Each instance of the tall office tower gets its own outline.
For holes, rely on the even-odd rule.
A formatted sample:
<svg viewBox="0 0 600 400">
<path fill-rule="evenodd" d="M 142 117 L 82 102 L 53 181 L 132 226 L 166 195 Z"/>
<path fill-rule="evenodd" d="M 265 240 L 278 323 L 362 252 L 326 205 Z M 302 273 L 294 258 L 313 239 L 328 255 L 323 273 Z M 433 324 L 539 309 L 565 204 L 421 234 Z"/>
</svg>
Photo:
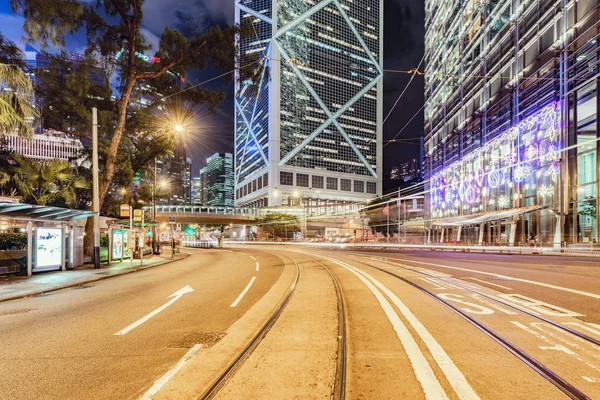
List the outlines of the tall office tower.
<svg viewBox="0 0 600 400">
<path fill-rule="evenodd" d="M 426 73 L 425 77 L 426 105 L 425 109 L 426 171 L 428 179 L 428 207 L 432 224 L 430 240 L 442 241 L 449 240 L 514 244 L 532 241 L 559 246 L 561 242 L 593 242 L 598 240 L 598 133 L 599 21 L 599 1 L 551 0 L 513 0 L 479 1 L 426 0 Z"/>
<path fill-rule="evenodd" d="M 208 197 L 208 171 L 207 167 L 202 167 L 204 168 L 200 168 L 199 172 L 200 184 L 200 201 L 202 205 L 207 205 Z"/>
<path fill-rule="evenodd" d="M 157 187 L 157 191 L 158 195 L 157 204 L 162 205 L 186 205 L 191 203 L 191 169 L 192 165 L 191 160 L 188 156 L 184 145 L 181 141 L 178 141 L 172 155 L 157 160 L 157 182 L 166 182 L 166 188 Z"/>
<path fill-rule="evenodd" d="M 206 204 L 209 206 L 234 206 L 234 196 L 233 183 L 234 179 L 233 168 L 233 157 L 231 153 L 216 153 L 207 159 L 206 173 L 207 181 L 207 199 Z"/>
<path fill-rule="evenodd" d="M 235 143 L 235 174 L 236 206 L 266 206 L 295 204 L 312 205 L 328 202 L 354 202 L 368 200 L 381 193 L 382 173 L 382 40 L 383 0 L 318 0 L 312 1 L 286 0 L 275 1 L 269 0 L 246 1 L 236 0 L 236 22 L 251 24 L 250 34 L 240 40 L 241 64 L 245 65 L 259 59 L 265 71 L 258 82 L 241 73 L 236 76 L 235 95 L 236 138 Z"/>
</svg>

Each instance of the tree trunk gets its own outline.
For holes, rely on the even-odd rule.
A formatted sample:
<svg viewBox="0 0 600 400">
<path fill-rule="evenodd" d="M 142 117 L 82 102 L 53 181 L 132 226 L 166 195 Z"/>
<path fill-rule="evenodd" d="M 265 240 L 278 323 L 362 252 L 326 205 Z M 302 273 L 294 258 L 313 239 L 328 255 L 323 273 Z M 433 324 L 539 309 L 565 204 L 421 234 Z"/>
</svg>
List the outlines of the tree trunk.
<svg viewBox="0 0 600 400">
<path fill-rule="evenodd" d="M 117 108 L 118 114 L 117 124 L 112 136 L 108 152 L 106 157 L 105 168 L 103 172 L 99 177 L 99 209 L 101 209 L 105 198 L 108 192 L 113 177 L 115 172 L 115 164 L 122 137 L 125 130 L 125 125 L 127 114 L 127 107 L 131 93 L 135 85 L 136 79 L 131 73 L 126 83 L 126 85 L 118 104 Z M 84 241 L 84 252 L 86 256 L 93 256 L 93 217 L 89 217 L 86 223 Z"/>
</svg>

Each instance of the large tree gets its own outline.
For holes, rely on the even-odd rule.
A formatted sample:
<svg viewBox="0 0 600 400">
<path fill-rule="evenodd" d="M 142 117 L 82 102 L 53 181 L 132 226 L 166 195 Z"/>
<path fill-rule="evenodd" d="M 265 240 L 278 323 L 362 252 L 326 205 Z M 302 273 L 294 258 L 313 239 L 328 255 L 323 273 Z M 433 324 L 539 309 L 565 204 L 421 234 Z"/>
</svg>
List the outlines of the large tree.
<svg viewBox="0 0 600 400">
<path fill-rule="evenodd" d="M 221 72 L 231 71 L 236 65 L 236 37 L 241 31 L 236 27 L 226 26 L 222 28 L 215 26 L 203 30 L 195 29 L 187 37 L 176 30 L 166 27 L 161 35 L 158 49 L 152 49 L 142 34 L 144 0 L 98 0 L 91 2 L 83 2 L 76 0 L 10 0 L 13 11 L 22 13 L 25 18 L 24 30 L 29 39 L 60 48 L 64 47 L 66 36 L 83 30 L 87 37 L 86 55 L 97 59 L 104 68 L 114 71 L 119 81 L 112 109 L 113 117 L 110 125 L 103 127 L 108 130 L 103 162 L 104 166 L 100 181 L 100 202 L 103 203 L 115 174 L 123 138 L 129 136 L 128 123 L 140 107 L 134 100 L 142 96 L 149 86 L 156 98 L 177 94 L 178 100 L 207 105 L 210 111 L 224 99 L 224 92 L 207 90 L 200 85 L 176 84 L 177 80 L 183 78 L 188 70 L 194 68 L 202 70 L 211 65 Z M 260 72 L 256 64 L 245 67 L 245 74 L 257 77 Z M 146 109 L 161 107 L 163 101 L 157 101 L 150 105 L 145 105 Z M 144 57 L 148 52 L 155 56 L 149 64 Z"/>
</svg>

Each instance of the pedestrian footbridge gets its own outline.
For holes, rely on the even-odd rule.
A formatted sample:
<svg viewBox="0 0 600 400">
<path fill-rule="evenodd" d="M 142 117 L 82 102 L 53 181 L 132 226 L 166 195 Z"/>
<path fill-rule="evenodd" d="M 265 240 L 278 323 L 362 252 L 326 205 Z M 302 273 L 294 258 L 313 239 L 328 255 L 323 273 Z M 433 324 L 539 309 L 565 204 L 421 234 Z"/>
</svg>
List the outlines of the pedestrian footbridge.
<svg viewBox="0 0 600 400">
<path fill-rule="evenodd" d="M 171 222 L 197 224 L 213 224 L 217 225 L 240 224 L 250 224 L 256 221 L 260 216 L 260 209 L 256 208 L 220 207 L 186 206 L 164 205 L 156 205 L 156 215 L 154 219 L 158 222 Z M 148 212 L 151 216 L 152 208 L 148 207 Z"/>
</svg>

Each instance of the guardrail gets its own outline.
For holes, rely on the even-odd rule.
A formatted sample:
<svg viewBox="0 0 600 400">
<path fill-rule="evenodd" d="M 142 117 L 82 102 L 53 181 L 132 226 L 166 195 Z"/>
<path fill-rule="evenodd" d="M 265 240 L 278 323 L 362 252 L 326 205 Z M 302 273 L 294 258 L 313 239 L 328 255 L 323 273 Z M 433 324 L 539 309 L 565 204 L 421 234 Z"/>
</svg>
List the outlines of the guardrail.
<svg viewBox="0 0 600 400">
<path fill-rule="evenodd" d="M 182 245 L 183 247 L 192 248 L 211 248 L 218 247 L 218 243 L 217 241 L 205 240 L 201 240 L 197 241 L 182 241 Z"/>
<path fill-rule="evenodd" d="M 355 242 L 351 241 L 343 243 L 323 242 L 297 241 L 230 241 L 227 243 L 240 244 L 296 245 L 319 246 L 336 246 L 350 248 L 408 249 L 406 250 L 441 251 L 461 252 L 470 253 L 482 253 L 538 255 L 572 255 L 579 256 L 600 257 L 600 244 L 596 243 L 584 244 L 555 244 L 551 243 L 533 244 L 522 244 L 510 246 L 506 244 L 498 245 L 474 245 L 457 243 L 453 244 L 404 244 L 380 242 Z"/>
</svg>

